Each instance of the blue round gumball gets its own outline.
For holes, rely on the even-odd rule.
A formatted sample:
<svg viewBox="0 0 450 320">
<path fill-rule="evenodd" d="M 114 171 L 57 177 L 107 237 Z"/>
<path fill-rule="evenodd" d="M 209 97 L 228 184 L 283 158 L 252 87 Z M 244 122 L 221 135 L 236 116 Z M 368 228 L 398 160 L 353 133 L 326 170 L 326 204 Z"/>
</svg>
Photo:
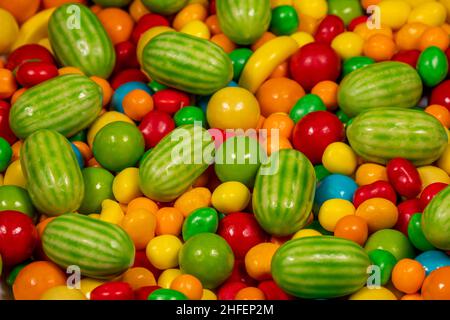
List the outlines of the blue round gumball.
<svg viewBox="0 0 450 320">
<path fill-rule="evenodd" d="M 441 267 L 450 266 L 450 258 L 448 255 L 441 251 L 435 250 L 432 250 L 424 252 L 416 257 L 415 260 L 422 264 L 425 270 L 427 275 L 431 273 L 433 271 Z"/>
<path fill-rule="evenodd" d="M 318 213 L 318 210 L 324 202 L 330 199 L 343 199 L 352 202 L 354 194 L 358 187 L 358 186 L 354 180 L 347 176 L 339 174 L 331 174 L 318 183 L 316 190 L 314 205 L 315 205 L 315 212 Z"/>
<path fill-rule="evenodd" d="M 130 92 L 137 89 L 143 90 L 152 95 L 152 91 L 148 86 L 148 85 L 142 82 L 133 81 L 135 82 L 130 82 L 123 84 L 117 88 L 117 89 L 114 93 L 112 99 L 111 104 L 114 109 L 119 112 L 124 113 L 123 105 L 122 105 L 124 97 Z"/>
</svg>

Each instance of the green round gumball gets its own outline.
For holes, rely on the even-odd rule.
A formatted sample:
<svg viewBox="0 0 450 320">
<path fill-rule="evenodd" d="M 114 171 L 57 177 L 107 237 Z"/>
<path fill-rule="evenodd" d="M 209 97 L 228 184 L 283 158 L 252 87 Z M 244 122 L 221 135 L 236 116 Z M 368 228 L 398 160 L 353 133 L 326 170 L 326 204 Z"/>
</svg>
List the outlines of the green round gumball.
<svg viewBox="0 0 450 320">
<path fill-rule="evenodd" d="M 401 232 L 397 230 L 389 229 L 383 229 L 371 234 L 366 243 L 365 246 L 366 253 L 376 249 L 380 249 L 385 250 L 391 253 L 398 260 L 408 258 L 413 259 L 415 256 L 414 248 L 406 236 Z"/>
<path fill-rule="evenodd" d="M 85 194 L 81 205 L 78 211 L 83 214 L 100 213 L 101 209 L 101 204 L 103 200 L 108 199 L 114 199 L 112 188 L 114 177 L 110 172 L 102 168 L 90 167 L 82 170 L 82 174 L 85 188 Z"/>
<path fill-rule="evenodd" d="M 228 243 L 221 237 L 212 233 L 200 233 L 190 238 L 182 247 L 179 254 L 179 263 L 182 273 L 190 274 L 198 278 L 206 289 L 214 289 L 224 282 L 231 274 L 234 266 L 234 255 Z"/>
<path fill-rule="evenodd" d="M 416 214 L 412 215 L 409 222 L 407 230 L 408 232 L 408 237 L 411 242 L 418 250 L 425 251 L 434 250 L 436 249 L 426 238 L 422 230 L 421 224 L 422 214 L 417 212 Z"/>
<path fill-rule="evenodd" d="M 150 300 L 188 300 L 188 298 L 182 293 L 178 291 L 172 289 L 160 288 L 162 289 L 157 289 L 150 294 L 147 299 Z"/>
<path fill-rule="evenodd" d="M 183 224 L 182 231 L 182 236 L 184 241 L 186 241 L 195 235 L 202 233 L 215 233 L 218 227 L 219 221 L 218 212 L 213 208 L 208 207 L 204 208 L 200 208 L 191 213 L 185 220 Z"/>
<path fill-rule="evenodd" d="M 328 13 L 335 15 L 339 17 L 344 21 L 345 25 L 348 25 L 352 20 L 356 18 L 364 15 L 362 7 L 359 0 L 328 0 Z"/>
<path fill-rule="evenodd" d="M 423 51 L 420 56 L 417 63 L 417 70 L 422 79 L 424 84 L 429 87 L 433 87 L 437 85 L 445 79 L 447 75 L 449 67 L 447 57 L 444 51 L 439 48 L 435 46 L 430 46 Z"/>
<path fill-rule="evenodd" d="M 206 118 L 204 113 L 202 109 L 198 107 L 194 106 L 186 106 L 177 111 L 174 116 L 174 120 L 177 127 L 184 125 L 192 124 L 200 122 L 203 127 L 205 127 L 206 123 Z"/>
<path fill-rule="evenodd" d="M 251 188 L 254 184 L 256 175 L 261 164 L 265 161 L 267 157 L 266 153 L 258 141 L 252 137 L 244 136 L 233 136 L 222 143 L 216 152 L 214 168 L 218 178 L 221 182 L 236 181 L 240 182 Z"/>
<path fill-rule="evenodd" d="M 95 158 L 101 166 L 110 171 L 119 172 L 126 168 L 135 166 L 143 154 L 145 149 L 145 143 L 142 135 L 138 128 L 134 125 L 126 122 L 118 121 L 109 124 L 102 128 L 95 137 L 93 144 L 93 153 Z"/>
<path fill-rule="evenodd" d="M 357 56 L 348 59 L 344 61 L 343 66 L 343 75 L 341 76 L 345 77 L 352 72 L 361 68 L 368 65 L 374 64 L 375 62 L 372 58 L 363 56 Z"/>
<path fill-rule="evenodd" d="M 290 35 L 298 30 L 299 24 L 299 20 L 297 12 L 293 6 L 289 5 L 283 5 L 275 7 L 272 11 L 272 16 L 270 26 L 270 31 L 279 36 L 286 35 Z"/>
<path fill-rule="evenodd" d="M 9 143 L 4 139 L 0 137 L 0 172 L 2 172 L 6 170 L 11 160 L 13 154 L 12 149 Z"/>
<path fill-rule="evenodd" d="M 230 54 L 229 52 L 229 56 L 232 62 L 234 74 L 233 79 L 234 81 L 238 81 L 243 70 L 245 65 L 250 57 L 253 53 L 253 51 L 247 48 L 240 48 L 233 50 Z"/>
<path fill-rule="evenodd" d="M 0 187 L 0 211 L 4 211 L 9 210 L 17 211 L 25 214 L 34 220 L 36 219 L 36 212 L 29 195 L 26 189 L 18 186 L 10 185 L 4 185 Z"/>
<path fill-rule="evenodd" d="M 370 259 L 373 265 L 377 266 L 380 269 L 371 271 L 375 273 L 379 272 L 380 285 L 386 285 L 390 279 L 392 271 L 397 261 L 393 254 L 388 251 L 380 249 L 375 249 L 368 253 Z"/>
<path fill-rule="evenodd" d="M 327 109 L 323 101 L 318 95 L 314 94 L 307 94 L 298 100 L 291 110 L 289 115 L 292 120 L 296 123 L 302 119 L 303 117 L 312 112 L 321 111 L 326 111 Z"/>
</svg>

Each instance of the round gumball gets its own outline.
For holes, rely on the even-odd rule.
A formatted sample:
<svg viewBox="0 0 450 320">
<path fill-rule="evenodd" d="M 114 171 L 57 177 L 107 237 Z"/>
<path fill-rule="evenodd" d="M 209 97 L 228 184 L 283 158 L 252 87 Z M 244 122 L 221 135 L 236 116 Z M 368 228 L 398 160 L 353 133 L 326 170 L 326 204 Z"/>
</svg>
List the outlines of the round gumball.
<svg viewBox="0 0 450 320">
<path fill-rule="evenodd" d="M 422 230 L 421 223 L 422 215 L 421 213 L 417 213 L 413 215 L 412 215 L 409 222 L 408 227 L 408 237 L 412 244 L 418 249 L 422 251 L 426 251 L 435 249 L 433 245 L 427 240 Z"/>
<path fill-rule="evenodd" d="M 267 235 L 261 228 L 252 214 L 237 212 L 228 215 L 221 219 L 219 225 L 218 234 L 227 241 L 234 253 L 236 259 L 243 259 L 248 251 L 254 246 L 267 240 Z"/>
<path fill-rule="evenodd" d="M 108 124 L 99 131 L 95 137 L 93 145 L 93 153 L 97 161 L 105 168 L 114 172 L 118 172 L 126 168 L 134 166 L 137 163 L 144 152 L 145 144 L 143 136 L 136 126 L 126 122 L 119 121 Z"/>
<path fill-rule="evenodd" d="M 124 111 L 124 113 L 132 119 L 137 121 L 141 121 L 149 112 L 153 110 L 153 99 L 151 95 L 145 91 L 140 89 L 130 91 L 128 94 L 126 94 L 123 100 L 122 104 Z"/>
<path fill-rule="evenodd" d="M 158 278 L 158 286 L 160 286 L 162 288 L 166 288 L 166 289 L 170 288 L 170 285 L 173 280 L 182 273 L 181 272 L 179 269 L 167 269 L 162 272 Z"/>
<path fill-rule="evenodd" d="M 443 267 L 439 269 L 432 272 L 425 280 L 422 287 L 422 295 L 425 300 L 450 300 L 450 266 L 448 267 Z"/>
<path fill-rule="evenodd" d="M 203 288 L 202 284 L 199 279 L 191 275 L 187 274 L 182 274 L 184 275 L 180 275 L 173 280 L 170 287 L 173 290 L 183 293 L 188 299 L 193 300 L 200 300 L 203 294 Z"/>
<path fill-rule="evenodd" d="M 105 283 L 99 286 L 92 291 L 90 295 L 90 300 L 133 300 L 134 296 L 133 289 L 128 283 L 115 281 L 116 282 L 111 282 Z"/>
<path fill-rule="evenodd" d="M 379 267 L 380 271 L 380 285 L 386 285 L 390 279 L 392 271 L 397 262 L 397 260 L 393 254 L 388 251 L 380 249 L 375 249 L 368 252 L 369 257 L 373 265 Z"/>
<path fill-rule="evenodd" d="M 38 84 L 58 76 L 58 70 L 54 64 L 38 61 L 29 61 L 24 63 L 19 66 L 16 72 L 16 79 L 19 84 L 26 88 L 32 87 Z"/>
<path fill-rule="evenodd" d="M 248 60 L 253 53 L 253 51 L 247 48 L 238 48 L 229 53 L 229 56 L 232 62 L 234 74 L 233 79 L 234 81 L 238 81 L 243 70 Z"/>
<path fill-rule="evenodd" d="M 429 104 L 436 104 L 444 106 L 450 111 L 450 80 L 446 80 L 434 88 L 431 95 Z"/>
<path fill-rule="evenodd" d="M 365 219 L 367 222 L 370 232 L 373 232 L 384 229 L 389 229 L 395 226 L 398 218 L 398 210 L 394 203 L 386 199 L 382 198 L 371 198 L 361 203 L 357 209 L 355 214 Z"/>
<path fill-rule="evenodd" d="M 0 211 L 0 253 L 4 265 L 9 266 L 13 266 L 30 258 L 37 243 L 37 231 L 31 218 L 21 212 L 13 211 Z"/>
<path fill-rule="evenodd" d="M 157 289 L 152 292 L 148 297 L 148 300 L 188 300 L 188 298 L 182 293 L 178 291 L 172 289 L 160 288 L 162 289 Z"/>
<path fill-rule="evenodd" d="M 418 262 L 414 260 L 410 259 L 403 259 L 398 261 L 394 268 L 392 272 L 392 281 L 395 287 L 399 290 L 410 295 L 419 291 L 425 278 L 425 271 L 422 265 Z"/>
<path fill-rule="evenodd" d="M 272 278 L 271 271 L 271 266 L 272 258 L 279 246 L 278 244 L 270 243 L 260 243 L 251 248 L 247 253 L 245 257 L 245 266 L 248 274 L 253 278 L 259 281 L 265 280 L 269 280 Z"/>
<path fill-rule="evenodd" d="M 327 146 L 323 154 L 322 158 L 322 162 L 324 166 L 329 172 L 334 173 L 346 175 L 352 175 L 356 169 L 357 165 L 357 157 L 352 148 L 348 145 L 342 142 L 334 142 Z"/>
<path fill-rule="evenodd" d="M 289 116 L 296 124 L 304 117 L 308 114 L 318 111 L 326 111 L 327 109 L 323 101 L 318 95 L 314 94 L 307 94 L 299 99 L 295 105 L 290 110 Z"/>
<path fill-rule="evenodd" d="M 396 191 L 402 196 L 408 198 L 415 198 L 421 191 L 422 187 L 422 183 L 420 178 L 419 173 L 414 165 L 409 161 L 405 159 L 401 158 L 396 158 L 389 161 L 386 167 L 388 177 L 389 181 Z"/>
<path fill-rule="evenodd" d="M 314 36 L 316 41 L 316 42 L 329 44 L 330 45 L 334 38 L 345 31 L 345 27 L 342 19 L 335 15 L 327 15 L 320 23 L 318 27 Z"/>
<path fill-rule="evenodd" d="M 36 213 L 30 197 L 26 189 L 18 186 L 10 185 L 4 185 L 0 187 L 0 211 L 8 211 L 6 210 L 17 211 L 23 213 L 29 217 L 34 220 L 36 217 Z"/>
<path fill-rule="evenodd" d="M 186 192 L 182 195 L 175 201 L 174 206 L 177 209 L 186 217 L 190 215 L 194 210 L 201 208 L 209 207 L 211 204 L 211 199 L 212 195 L 209 189 L 204 187 L 196 187 Z"/>
<path fill-rule="evenodd" d="M 406 258 L 412 258 L 415 256 L 414 249 L 407 237 L 399 231 L 390 229 L 383 229 L 385 230 L 380 230 L 370 235 L 365 245 L 366 253 L 376 249 L 380 249 L 385 250 L 389 252 L 394 255 L 397 260 L 400 260 Z"/>
<path fill-rule="evenodd" d="M 218 291 L 218 299 L 221 300 L 235 300 L 235 298 L 238 292 L 243 289 L 247 287 L 247 285 L 241 282 L 227 282 L 220 287 Z"/>
<path fill-rule="evenodd" d="M 154 238 L 149 241 L 146 250 L 146 254 L 148 258 L 152 265 L 161 270 L 164 270 L 178 266 L 178 257 L 182 243 L 180 239 L 175 236 L 171 235 L 161 235 Z"/>
<path fill-rule="evenodd" d="M 439 48 L 435 46 L 432 46 L 425 49 L 421 54 L 418 60 L 417 64 L 417 68 L 418 72 L 422 79 L 424 84 L 429 87 L 433 87 L 437 85 L 445 79 L 448 73 L 448 69 L 449 65 L 448 62 L 447 57 L 443 51 Z"/>
<path fill-rule="evenodd" d="M 111 173 L 104 169 L 100 168 L 90 167 L 82 170 L 85 192 L 83 200 L 79 209 L 78 208 L 79 212 L 84 214 L 99 213 L 101 210 L 101 205 L 104 199 L 114 199 L 112 188 L 114 177 Z"/>
<path fill-rule="evenodd" d="M 322 227 L 327 231 L 334 232 L 336 227 L 337 222 L 341 219 L 346 216 L 353 215 L 355 214 L 355 209 L 352 203 L 349 201 L 341 199 L 329 199 L 323 203 L 321 207 L 318 215 L 318 219 Z"/>
<path fill-rule="evenodd" d="M 371 58 L 362 56 L 358 56 L 356 57 L 352 57 L 344 61 L 343 66 L 343 75 L 344 77 L 351 73 L 352 72 L 361 68 L 368 65 L 374 64 L 376 62 Z"/>
<path fill-rule="evenodd" d="M 111 103 L 112 107 L 116 110 L 122 113 L 124 113 L 124 111 L 123 102 L 126 96 L 132 91 L 136 90 L 140 90 L 144 91 L 149 94 L 151 94 L 151 91 L 145 83 L 136 81 L 127 81 L 126 83 L 122 84 L 116 88 L 112 85 L 114 81 L 111 81 L 112 86 L 115 91 L 112 98 Z"/>
<path fill-rule="evenodd" d="M 235 300 L 265 300 L 265 297 L 263 292 L 259 288 L 253 287 L 247 287 L 245 288 L 244 288 L 239 291 L 238 292 L 235 297 Z"/>
<path fill-rule="evenodd" d="M 424 252 L 417 256 L 416 256 L 415 260 L 419 262 L 423 267 L 427 275 L 440 268 L 450 266 L 450 258 L 448 255 L 441 251 L 435 250 L 431 250 Z"/>
<path fill-rule="evenodd" d="M 351 202 L 353 198 L 354 194 L 358 187 L 356 183 L 350 178 L 346 176 L 337 174 L 332 174 L 323 179 L 317 186 L 316 191 L 315 201 L 315 205 L 320 208 L 321 205 L 326 201 L 330 199 L 343 199 Z"/>
<path fill-rule="evenodd" d="M 182 231 L 183 240 L 186 241 L 193 236 L 202 233 L 216 233 L 219 223 L 219 219 L 218 214 L 216 210 L 212 208 L 200 208 L 189 214 L 189 215 L 185 220 L 183 224 Z"/>
<path fill-rule="evenodd" d="M 418 50 L 408 50 L 404 51 L 400 51 L 393 56 L 391 60 L 406 63 L 410 65 L 411 67 L 416 68 L 417 64 L 417 60 L 418 61 L 421 54 L 422 53 Z"/>
<path fill-rule="evenodd" d="M 270 26 L 270 31 L 276 35 L 280 36 L 285 35 L 289 35 L 293 33 L 298 30 L 299 24 L 299 20 L 297 12 L 293 6 L 287 5 L 276 6 L 272 11 L 272 16 Z"/>
<path fill-rule="evenodd" d="M 346 215 L 337 221 L 334 231 L 334 236 L 350 240 L 355 242 L 362 246 L 363 246 L 367 239 L 368 235 L 368 228 L 366 220 L 358 216 L 354 215 Z"/>
<path fill-rule="evenodd" d="M 187 107 L 183 107 L 176 112 L 173 118 L 177 127 L 180 126 L 190 124 L 199 124 L 203 126 L 204 128 L 206 125 L 206 118 L 205 114 L 201 108 L 194 106 L 185 106 Z"/>
<path fill-rule="evenodd" d="M 246 208 L 250 201 L 251 196 L 248 188 L 243 184 L 239 182 L 235 181 L 231 181 L 220 184 L 215 190 L 212 195 L 211 201 L 213 206 L 220 212 L 227 214 L 228 213 L 241 211 Z"/>
<path fill-rule="evenodd" d="M 134 267 L 127 270 L 122 276 L 122 281 L 128 283 L 132 288 L 135 291 L 142 287 L 154 286 L 156 283 L 155 277 L 151 271 L 145 268 L 141 267 Z"/>
<path fill-rule="evenodd" d="M 140 124 L 139 129 L 144 137 L 146 148 L 152 148 L 156 146 L 162 138 L 163 138 L 175 128 L 175 123 L 170 115 L 161 111 L 155 110 L 148 113 L 144 118 Z"/>
<path fill-rule="evenodd" d="M 171 234 L 177 236 L 182 232 L 184 217 L 182 212 L 176 208 L 172 207 L 164 207 L 156 211 L 155 215 L 157 220 L 156 227 L 155 231 L 156 235 Z"/>
<path fill-rule="evenodd" d="M 346 26 L 354 19 L 358 17 L 363 15 L 362 8 L 358 0 L 328 0 L 328 12 L 341 18 Z"/>
<path fill-rule="evenodd" d="M 266 299 L 269 300 L 292 300 L 292 297 L 287 294 L 272 280 L 267 280 L 259 283 L 258 288 L 263 292 Z"/>
<path fill-rule="evenodd" d="M 395 191 L 389 183 L 385 181 L 380 180 L 373 183 L 359 187 L 354 194 L 353 202 L 356 208 L 358 208 L 360 204 L 369 199 L 374 198 L 382 198 L 386 199 L 390 201 L 395 205 L 397 201 L 397 196 Z"/>
<path fill-rule="evenodd" d="M 292 141 L 293 140 L 293 147 L 306 155 L 313 164 L 321 163 L 323 154 L 327 146 L 332 143 L 342 141 L 344 138 L 344 129 L 343 125 L 335 115 L 326 111 L 317 111 L 306 115 L 298 122 L 294 128 Z"/>
<path fill-rule="evenodd" d="M 17 139 L 13 132 L 12 131 L 9 124 L 9 114 L 10 106 L 7 102 L 0 100 L 0 138 L 5 139 L 9 144 L 13 144 Z M 6 158 L 6 154 L 4 154 L 0 157 L 2 157 Z M 1 160 L 4 161 L 6 160 Z"/>
<path fill-rule="evenodd" d="M 180 268 L 183 273 L 191 274 L 200 280 L 205 288 L 212 289 L 216 288 L 228 278 L 233 270 L 234 260 L 233 252 L 227 242 L 218 235 L 210 233 L 201 233 L 190 238 L 183 246 L 180 251 L 179 258 Z"/>
<path fill-rule="evenodd" d="M 415 214 L 416 213 L 422 212 L 422 208 L 419 199 L 411 199 L 403 202 L 398 205 L 398 218 L 397 223 L 394 228 L 400 231 L 406 235 L 408 235 L 408 227 L 411 216 Z"/>
<path fill-rule="evenodd" d="M 165 89 L 157 92 L 153 95 L 153 98 L 155 109 L 172 115 L 182 108 L 190 105 L 190 99 L 188 95 L 182 92 L 172 89 Z"/>
</svg>

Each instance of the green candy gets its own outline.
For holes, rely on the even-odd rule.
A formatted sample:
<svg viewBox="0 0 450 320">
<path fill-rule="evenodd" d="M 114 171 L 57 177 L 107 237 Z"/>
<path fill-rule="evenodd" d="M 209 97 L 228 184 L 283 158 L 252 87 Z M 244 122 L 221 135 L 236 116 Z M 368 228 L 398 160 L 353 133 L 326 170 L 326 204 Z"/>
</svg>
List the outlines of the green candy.
<svg viewBox="0 0 450 320">
<path fill-rule="evenodd" d="M 221 237 L 212 233 L 201 233 L 190 238 L 182 247 L 179 254 L 179 263 L 182 273 L 190 274 L 198 278 L 206 289 L 214 289 L 224 282 L 231 275 L 234 264 L 234 255 L 228 243 Z"/>
<path fill-rule="evenodd" d="M 93 151 L 95 158 L 101 166 L 111 171 L 118 172 L 126 168 L 135 166 L 143 154 L 144 153 L 145 145 L 144 139 L 138 128 L 134 125 L 126 122 L 119 121 L 108 124 L 97 133 L 93 143 Z"/>
<path fill-rule="evenodd" d="M 343 124 L 347 124 L 348 125 L 351 119 L 348 115 L 346 115 L 340 108 L 336 113 L 336 115 Z"/>
<path fill-rule="evenodd" d="M 316 175 L 316 181 L 318 182 L 322 180 L 332 174 L 322 165 L 316 165 L 314 168 Z"/>
<path fill-rule="evenodd" d="M 422 79 L 425 85 L 429 87 L 434 87 L 445 79 L 447 75 L 448 71 L 448 62 L 446 54 L 439 48 L 435 46 L 431 46 L 424 50 L 421 54 L 417 63 L 417 68 L 418 72 Z"/>
<path fill-rule="evenodd" d="M 154 80 L 148 84 L 148 87 L 153 91 L 151 92 L 155 93 L 162 90 L 167 89 L 168 87 Z"/>
<path fill-rule="evenodd" d="M 296 11 L 294 7 L 289 5 L 284 5 L 276 7 L 272 10 L 272 17 L 270 25 L 270 30 L 275 34 L 279 36 L 286 35 L 290 35 L 298 30 L 299 24 L 299 19 Z"/>
<path fill-rule="evenodd" d="M 393 254 L 388 251 L 380 249 L 375 249 L 368 253 L 370 259 L 372 263 L 380 268 L 380 281 L 381 281 L 380 285 L 386 285 L 390 279 L 392 271 L 394 267 L 397 262 L 397 260 Z"/>
<path fill-rule="evenodd" d="M 202 233 L 215 233 L 217 230 L 219 222 L 218 214 L 216 210 L 212 208 L 199 208 L 190 214 L 186 219 L 183 224 L 182 231 L 183 240 L 186 241 L 195 235 Z"/>
<path fill-rule="evenodd" d="M 184 125 L 193 124 L 196 122 L 201 122 L 203 127 L 205 127 L 206 123 L 206 118 L 204 113 L 201 108 L 194 106 L 186 106 L 177 111 L 174 116 L 174 120 L 177 127 Z"/>
<path fill-rule="evenodd" d="M 218 149 L 215 156 L 216 161 L 214 167 L 216 174 L 221 182 L 236 181 L 240 182 L 251 188 L 254 184 L 256 175 L 261 164 L 267 157 L 266 153 L 260 144 L 256 139 L 246 136 L 236 136 L 227 139 Z"/>
<path fill-rule="evenodd" d="M 289 115 L 292 120 L 296 123 L 302 119 L 303 117 L 312 112 L 321 111 L 325 111 L 327 110 L 325 105 L 321 98 L 317 95 L 313 94 L 308 94 L 303 97 L 298 100 L 298 101 L 291 110 Z"/>
<path fill-rule="evenodd" d="M 408 227 L 408 237 L 412 244 L 419 250 L 424 251 L 435 250 L 435 248 L 426 238 L 422 230 L 421 224 L 422 214 L 417 212 L 416 214 L 412 215 L 409 222 Z"/>
<path fill-rule="evenodd" d="M 188 300 L 188 298 L 182 293 L 178 291 L 170 289 L 161 288 L 154 291 L 149 295 L 147 299 L 150 300 Z"/>
<path fill-rule="evenodd" d="M 366 242 L 365 247 L 366 252 L 371 252 L 372 250 L 379 249 L 385 250 L 391 253 L 398 260 L 406 258 L 414 259 L 415 255 L 414 249 L 407 237 L 399 231 L 391 229 L 384 229 L 376 232 L 371 235 Z"/>
<path fill-rule="evenodd" d="M 82 170 L 83 179 L 85 188 L 85 195 L 83 199 L 82 203 L 78 211 L 83 214 L 100 213 L 101 209 L 101 204 L 103 200 L 108 199 L 114 199 L 112 188 L 114 177 L 111 173 L 104 169 L 100 168 L 90 167 Z"/>
<path fill-rule="evenodd" d="M 370 65 L 375 63 L 375 61 L 371 58 L 363 56 L 356 56 L 358 57 L 353 57 L 346 60 L 343 64 L 343 77 L 347 76 L 348 74 L 365 66 Z"/>
<path fill-rule="evenodd" d="M 170 15 L 175 13 L 182 9 L 186 4 L 189 0 L 142 0 L 142 4 L 148 8 L 151 12 L 160 14 L 165 15 Z"/>
<path fill-rule="evenodd" d="M 0 137 L 0 172 L 1 172 L 5 171 L 9 164 L 13 154 L 12 149 L 9 143 L 4 139 Z"/>
<path fill-rule="evenodd" d="M 0 186 L 0 211 L 11 210 L 20 212 L 25 214 L 34 220 L 36 217 L 36 213 L 30 197 L 27 191 L 21 187 L 17 186 L 9 185 Z"/>
<path fill-rule="evenodd" d="M 241 48 L 233 50 L 230 54 L 229 52 L 229 58 L 230 58 L 232 62 L 234 75 L 233 74 L 233 79 L 234 81 L 238 81 L 243 70 L 247 62 L 253 53 L 253 51 L 247 48 Z"/>
<path fill-rule="evenodd" d="M 331 14 L 336 15 L 342 19 L 347 26 L 353 19 L 358 17 L 364 15 L 362 8 L 360 4 L 359 0 L 328 0 L 328 13 Z"/>
<path fill-rule="evenodd" d="M 12 287 L 14 283 L 17 276 L 22 269 L 33 261 L 29 260 L 28 260 L 16 266 L 10 271 L 10 272 L 7 278 L 6 279 L 6 283 L 10 286 Z M 0 268 L 0 272 L 1 271 L 1 267 Z M 1 263 L 0 262 L 0 267 L 1 265 Z M 0 260 L 1 261 L 1 257 Z M 0 273 L 1 275 L 1 272 Z"/>
</svg>

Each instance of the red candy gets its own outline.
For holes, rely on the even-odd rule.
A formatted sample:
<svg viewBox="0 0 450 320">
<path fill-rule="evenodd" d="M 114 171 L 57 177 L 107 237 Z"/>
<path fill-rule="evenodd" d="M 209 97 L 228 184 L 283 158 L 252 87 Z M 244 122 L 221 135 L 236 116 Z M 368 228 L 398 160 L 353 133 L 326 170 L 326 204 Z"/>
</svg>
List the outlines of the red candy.
<svg viewBox="0 0 450 320">
<path fill-rule="evenodd" d="M 267 300 L 292 300 L 293 298 L 278 287 L 278 285 L 272 280 L 268 280 L 260 283 L 258 286 L 259 289 L 262 290 Z"/>
<path fill-rule="evenodd" d="M 354 31 L 355 28 L 359 25 L 367 22 L 368 18 L 367 16 L 361 16 L 353 19 L 347 27 L 349 31 Z"/>
<path fill-rule="evenodd" d="M 145 250 L 140 250 L 142 251 L 136 251 L 135 254 L 135 258 L 134 263 L 132 267 L 134 268 L 136 267 L 140 267 L 145 268 L 151 271 L 155 278 L 158 278 L 162 271 L 153 266 L 147 258 Z"/>
<path fill-rule="evenodd" d="M 247 285 L 241 282 L 228 282 L 230 283 L 226 283 L 220 287 L 217 293 L 217 296 L 219 300 L 234 300 L 236 296 L 237 293 L 242 289 L 246 288 L 248 286 Z"/>
<path fill-rule="evenodd" d="M 30 258 L 37 243 L 38 235 L 35 227 L 31 218 L 24 214 L 16 211 L 0 211 L 0 253 L 3 263 L 8 266 L 13 266 L 29 258 Z"/>
<path fill-rule="evenodd" d="M 188 95 L 182 92 L 172 89 L 165 89 L 157 92 L 153 95 L 153 99 L 155 108 L 160 111 L 165 112 L 171 115 L 175 113 L 180 109 L 190 104 L 190 99 Z"/>
<path fill-rule="evenodd" d="M 357 189 L 354 194 L 354 198 L 353 203 L 356 208 L 358 208 L 360 204 L 369 199 L 374 198 L 383 198 L 388 200 L 395 204 L 396 204 L 397 200 L 397 196 L 394 189 L 388 182 L 380 180 L 370 184 L 362 186 Z"/>
<path fill-rule="evenodd" d="M 114 76 L 111 81 L 111 87 L 115 90 L 123 84 L 125 83 L 132 82 L 148 82 L 149 80 L 148 78 L 141 70 L 137 69 L 126 69 L 121 71 Z"/>
<path fill-rule="evenodd" d="M 28 61 L 23 63 L 18 67 L 16 75 L 16 80 L 24 87 L 28 88 L 36 85 L 52 78 L 58 76 L 58 70 L 55 65 L 46 62 L 36 61 Z"/>
<path fill-rule="evenodd" d="M 389 181 L 397 192 L 401 195 L 409 199 L 414 198 L 421 192 L 422 183 L 418 172 L 415 166 L 409 161 L 405 159 L 401 158 L 396 158 L 389 161 L 386 168 Z"/>
<path fill-rule="evenodd" d="M 391 60 L 394 61 L 402 62 L 410 65 L 411 67 L 416 68 L 416 67 L 421 51 L 417 50 L 405 50 L 397 53 L 393 56 Z"/>
<path fill-rule="evenodd" d="M 51 64 L 55 64 L 54 58 L 49 50 L 42 46 L 37 44 L 28 44 L 20 47 L 15 50 L 9 55 L 8 60 L 5 66 L 8 70 L 13 70 L 17 67 L 23 63 L 27 61 L 38 61 L 45 62 Z"/>
<path fill-rule="evenodd" d="M 447 183 L 443 183 L 437 182 L 438 183 L 433 183 L 427 186 L 422 192 L 420 196 L 420 201 L 422 210 L 424 210 L 431 200 L 441 191 L 447 187 Z"/>
<path fill-rule="evenodd" d="M 315 34 L 315 38 L 316 42 L 320 43 L 331 44 L 334 38 L 345 31 L 345 27 L 344 23 L 340 17 L 333 15 L 328 15 L 321 21 Z"/>
<path fill-rule="evenodd" d="M 91 300 L 134 300 L 134 295 L 133 291 L 131 287 L 128 283 L 122 282 L 109 282 L 101 285 L 96 288 L 91 292 L 90 297 Z"/>
<path fill-rule="evenodd" d="M 144 33 L 149 29 L 158 26 L 169 26 L 169 24 L 168 20 L 164 17 L 160 15 L 151 13 L 150 13 L 143 15 L 139 20 L 133 30 L 131 37 L 132 41 L 136 44 L 140 41 L 139 40 L 143 33 Z"/>
<path fill-rule="evenodd" d="M 310 91 L 317 83 L 327 80 L 336 81 L 340 75 L 341 69 L 341 60 L 334 50 L 329 45 L 322 43 L 311 43 L 304 46 L 296 53 L 292 57 L 289 64 L 290 72 L 294 80 L 298 82 L 306 91 Z"/>
<path fill-rule="evenodd" d="M 130 41 L 125 41 L 119 43 L 115 45 L 116 59 L 115 72 L 130 68 L 139 68 L 139 63 L 137 59 L 136 52 L 136 46 Z"/>
<path fill-rule="evenodd" d="M 241 282 L 247 285 L 248 286 L 255 286 L 257 283 L 257 281 L 249 276 L 246 270 L 245 263 L 246 262 L 242 259 L 243 260 L 235 260 L 232 273 L 228 279 L 227 278 L 226 283 L 237 282 Z"/>
<path fill-rule="evenodd" d="M 152 148 L 163 138 L 175 128 L 175 123 L 169 114 L 157 110 L 153 110 L 146 115 L 139 126 L 139 128 L 142 133 L 144 137 L 147 149 Z"/>
<path fill-rule="evenodd" d="M 220 220 L 218 231 L 217 233 L 227 241 L 233 251 L 236 259 L 242 259 L 251 248 L 258 244 L 266 241 L 267 237 L 266 233 L 261 228 L 252 214 L 238 212 L 229 214 L 227 216 Z"/>
<path fill-rule="evenodd" d="M 398 205 L 398 217 L 397 222 L 394 228 L 402 232 L 407 236 L 408 236 L 408 225 L 412 215 L 416 213 L 421 213 L 422 211 L 421 204 L 419 199 L 411 199 L 403 202 Z"/>
<path fill-rule="evenodd" d="M 5 139 L 9 144 L 13 144 L 17 139 L 16 137 L 10 128 L 9 122 L 9 118 L 10 104 L 4 101 L 0 100 L 0 137 Z"/>
<path fill-rule="evenodd" d="M 436 104 L 444 106 L 450 111 L 450 80 L 446 80 L 439 85 L 433 89 L 430 100 L 429 105 L 433 105 Z"/>
<path fill-rule="evenodd" d="M 156 286 L 146 286 L 140 288 L 134 292 L 134 296 L 136 300 L 148 300 L 148 296 L 154 291 L 161 288 L 162 287 Z"/>
<path fill-rule="evenodd" d="M 326 111 L 316 111 L 308 114 L 299 121 L 294 128 L 292 139 L 294 148 L 306 155 L 313 164 L 321 163 L 323 153 L 328 145 L 334 142 L 343 141 L 345 134 L 343 125 L 336 115 Z"/>
</svg>

